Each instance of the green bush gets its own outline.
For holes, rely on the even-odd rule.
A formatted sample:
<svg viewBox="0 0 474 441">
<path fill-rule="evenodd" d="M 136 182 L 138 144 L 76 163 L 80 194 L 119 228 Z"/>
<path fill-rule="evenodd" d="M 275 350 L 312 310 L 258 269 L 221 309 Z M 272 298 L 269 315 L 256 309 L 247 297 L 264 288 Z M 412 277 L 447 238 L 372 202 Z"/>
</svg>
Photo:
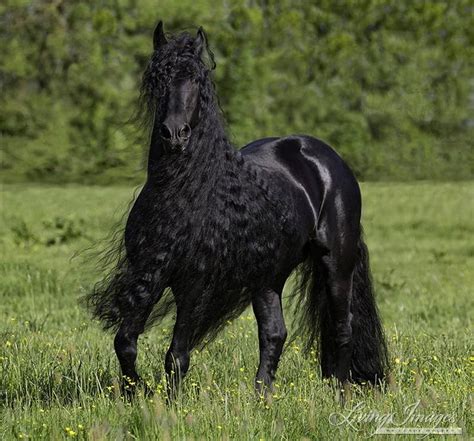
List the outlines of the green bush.
<svg viewBox="0 0 474 441">
<path fill-rule="evenodd" d="M 369 0 L 312 1 L 285 0 L 214 2 L 191 0 L 113 0 L 64 2 L 8 0 L 0 7 L 0 82 L 2 89 L 0 104 L 0 127 L 4 149 L 2 168 L 4 181 L 70 181 L 103 183 L 141 180 L 147 137 L 128 122 L 136 101 L 141 73 L 151 50 L 151 34 L 157 19 L 163 19 L 167 30 L 176 31 L 202 24 L 207 31 L 218 65 L 215 75 L 219 97 L 227 118 L 232 139 L 238 147 L 258 137 L 307 132 L 328 141 L 347 159 L 360 178 L 375 180 L 398 179 L 464 179 L 473 177 L 473 120 L 469 113 L 472 107 L 473 45 L 469 22 L 471 8 L 468 0 L 428 2 L 421 1 Z"/>
</svg>

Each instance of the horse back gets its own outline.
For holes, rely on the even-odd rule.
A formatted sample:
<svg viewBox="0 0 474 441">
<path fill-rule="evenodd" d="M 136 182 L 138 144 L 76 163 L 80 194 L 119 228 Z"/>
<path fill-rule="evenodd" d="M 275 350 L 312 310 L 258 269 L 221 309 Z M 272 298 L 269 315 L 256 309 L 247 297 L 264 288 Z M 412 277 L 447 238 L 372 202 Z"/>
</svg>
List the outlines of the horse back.
<svg viewBox="0 0 474 441">
<path fill-rule="evenodd" d="M 304 135 L 296 135 L 279 138 L 266 138 L 257 140 L 242 148 L 241 153 L 245 160 L 250 162 L 272 174 L 277 175 L 283 183 L 274 193 L 290 194 L 294 203 L 296 215 L 309 236 L 329 247 L 335 236 L 342 233 L 358 235 L 361 211 L 361 198 L 359 186 L 353 173 L 349 167 L 334 149 L 319 139 Z"/>
</svg>

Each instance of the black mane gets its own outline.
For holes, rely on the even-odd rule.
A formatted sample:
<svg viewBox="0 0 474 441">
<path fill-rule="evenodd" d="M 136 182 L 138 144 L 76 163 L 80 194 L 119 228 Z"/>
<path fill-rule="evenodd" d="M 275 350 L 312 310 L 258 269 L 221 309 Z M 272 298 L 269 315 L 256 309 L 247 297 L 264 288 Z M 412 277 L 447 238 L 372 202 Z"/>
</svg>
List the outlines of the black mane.
<svg viewBox="0 0 474 441">
<path fill-rule="evenodd" d="M 278 270 L 278 255 L 286 251 L 292 228 L 291 210 L 282 194 L 273 194 L 270 185 L 276 180 L 243 159 L 240 153 L 233 148 L 227 137 L 221 111 L 218 104 L 210 70 L 193 50 L 194 38 L 186 32 L 170 39 L 164 49 L 153 53 L 143 77 L 141 96 L 149 116 L 155 114 L 155 121 L 159 121 L 163 105 L 161 100 L 170 81 L 174 78 L 188 78 L 200 84 L 201 117 L 191 139 L 187 153 L 180 156 L 161 156 L 155 160 L 153 150 L 159 148 L 159 142 L 151 138 L 148 181 L 137 200 L 130 215 L 125 233 L 125 246 L 119 247 L 115 267 L 109 276 L 97 285 L 95 290 L 88 298 L 95 315 L 103 321 L 106 328 L 117 329 L 125 311 L 147 306 L 147 300 L 140 306 L 133 291 L 142 278 L 152 278 L 155 285 L 151 291 L 158 292 L 164 288 L 161 284 L 165 280 L 172 283 L 175 297 L 185 296 L 192 287 L 201 286 L 200 295 L 193 302 L 191 320 L 194 325 L 193 345 L 201 343 L 205 337 L 212 338 L 226 321 L 239 314 L 250 303 L 252 291 L 271 282 Z M 172 309 L 173 298 L 169 293 L 160 300 L 147 323 L 148 327 Z M 268 255 L 273 255 L 275 260 L 268 260 Z"/>
</svg>

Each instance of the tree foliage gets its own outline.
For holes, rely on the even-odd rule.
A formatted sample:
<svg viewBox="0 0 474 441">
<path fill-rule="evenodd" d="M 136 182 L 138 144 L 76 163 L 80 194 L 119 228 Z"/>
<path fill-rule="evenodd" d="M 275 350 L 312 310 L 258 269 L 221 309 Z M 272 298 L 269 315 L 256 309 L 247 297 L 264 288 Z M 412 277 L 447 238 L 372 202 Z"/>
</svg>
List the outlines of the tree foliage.
<svg viewBox="0 0 474 441">
<path fill-rule="evenodd" d="M 141 74 L 151 50 L 151 34 L 157 20 L 163 18 L 167 31 L 190 30 L 201 24 L 207 32 L 218 65 L 215 74 L 218 93 L 235 144 L 240 146 L 258 137 L 296 133 L 307 133 L 328 141 L 345 157 L 361 178 L 369 179 L 447 179 L 472 177 L 474 165 L 472 144 L 473 126 L 473 27 L 469 25 L 473 7 L 468 0 L 427 2 L 419 0 L 240 0 L 211 2 L 202 0 L 36 0 L 6 0 L 0 7 L 0 82 L 2 93 L 0 104 L 0 127 L 4 151 L 2 164 L 4 180 L 104 182 L 142 179 L 142 153 L 147 144 L 146 136 L 128 122 L 135 106 Z"/>
</svg>

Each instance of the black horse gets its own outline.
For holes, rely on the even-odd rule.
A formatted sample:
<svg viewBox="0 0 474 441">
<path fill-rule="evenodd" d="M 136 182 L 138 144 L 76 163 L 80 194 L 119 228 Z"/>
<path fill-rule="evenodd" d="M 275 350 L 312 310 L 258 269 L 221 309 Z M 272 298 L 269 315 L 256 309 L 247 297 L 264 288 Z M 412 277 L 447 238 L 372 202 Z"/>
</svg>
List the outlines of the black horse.
<svg viewBox="0 0 474 441">
<path fill-rule="evenodd" d="M 147 180 L 129 214 L 121 247 L 116 249 L 114 269 L 86 298 L 95 316 L 102 320 L 105 328 L 116 330 L 115 349 L 124 375 L 133 385 L 140 380 L 135 368 L 138 336 L 150 325 L 169 311 L 172 303 L 176 305 L 176 319 L 172 341 L 166 356 L 165 367 L 173 392 L 188 369 L 191 350 L 198 345 L 208 342 L 225 323 L 252 304 L 258 325 L 260 359 L 255 386 L 260 393 L 271 387 L 287 335 L 282 308 L 282 289 L 290 274 L 298 268 L 301 282 L 295 285 L 299 328 L 307 340 L 308 349 L 318 340 L 323 377 L 335 377 L 341 382 L 381 382 L 387 367 L 385 342 L 373 295 L 366 247 L 362 239 L 360 190 L 353 173 L 333 149 L 318 139 L 304 135 L 259 139 L 237 152 L 228 140 L 211 76 L 213 58 L 202 28 L 194 36 L 188 33 L 166 37 L 161 21 L 154 32 L 154 50 L 143 78 L 141 94 L 151 127 Z"/>
</svg>

